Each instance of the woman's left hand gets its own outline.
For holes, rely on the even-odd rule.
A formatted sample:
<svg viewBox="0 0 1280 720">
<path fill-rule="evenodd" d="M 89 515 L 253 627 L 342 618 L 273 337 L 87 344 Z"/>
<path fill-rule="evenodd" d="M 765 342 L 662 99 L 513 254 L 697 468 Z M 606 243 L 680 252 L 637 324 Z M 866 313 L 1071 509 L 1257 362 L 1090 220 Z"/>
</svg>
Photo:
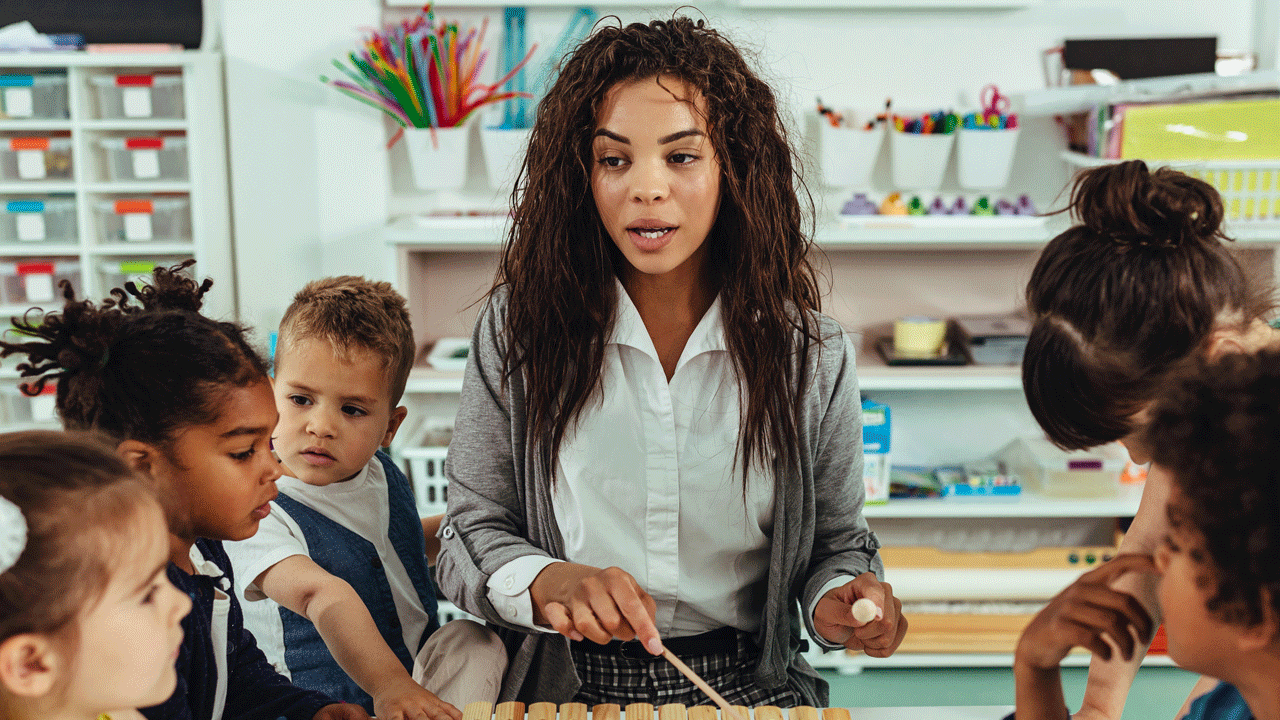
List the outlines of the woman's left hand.
<svg viewBox="0 0 1280 720">
<path fill-rule="evenodd" d="M 891 585 L 879 581 L 874 573 L 866 572 L 842 586 L 830 590 L 818 601 L 814 615 L 815 630 L 828 642 L 840 644 L 851 650 L 861 650 L 871 657 L 888 657 L 899 647 L 908 628 L 908 620 L 901 615 L 901 601 L 894 597 Z M 853 603 L 862 598 L 870 599 L 881 611 L 880 617 L 865 623 L 855 620 L 852 611 Z"/>
</svg>

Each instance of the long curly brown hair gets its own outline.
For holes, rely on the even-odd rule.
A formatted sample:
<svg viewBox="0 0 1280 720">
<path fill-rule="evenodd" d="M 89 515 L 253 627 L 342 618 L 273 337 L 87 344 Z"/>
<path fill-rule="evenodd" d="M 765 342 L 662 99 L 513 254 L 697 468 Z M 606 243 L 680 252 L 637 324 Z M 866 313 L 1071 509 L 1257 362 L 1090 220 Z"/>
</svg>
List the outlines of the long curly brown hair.
<svg viewBox="0 0 1280 720">
<path fill-rule="evenodd" d="M 781 461 L 792 458 L 797 442 L 796 420 L 806 381 L 802 373 L 817 332 L 812 314 L 820 309 L 820 293 L 810 257 L 814 205 L 795 164 L 787 130 L 771 87 L 757 76 L 736 46 L 702 21 L 677 16 L 670 20 L 601 27 L 566 58 L 558 77 L 539 106 L 521 173 L 512 196 L 513 218 L 492 292 L 507 287 L 505 376 L 521 372 L 525 380 L 524 411 L 548 478 L 566 432 L 599 387 L 604 351 L 617 303 L 615 280 L 627 263 L 604 229 L 591 191 L 591 142 L 606 93 L 620 83 L 674 76 L 696 90 L 705 98 L 707 131 L 721 170 L 720 210 L 706 243 L 709 279 L 718 291 L 727 345 L 742 390 L 743 418 L 736 453 L 744 478 L 753 460 L 767 468 L 775 451 Z"/>
</svg>

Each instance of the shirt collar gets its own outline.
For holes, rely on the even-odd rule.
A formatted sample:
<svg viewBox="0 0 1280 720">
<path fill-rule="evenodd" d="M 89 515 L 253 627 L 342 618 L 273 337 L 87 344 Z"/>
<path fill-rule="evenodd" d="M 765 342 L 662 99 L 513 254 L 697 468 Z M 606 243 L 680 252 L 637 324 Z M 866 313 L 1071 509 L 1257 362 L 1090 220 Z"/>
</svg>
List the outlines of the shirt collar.
<svg viewBox="0 0 1280 720">
<path fill-rule="evenodd" d="M 638 310 L 620 280 L 615 278 L 617 301 L 614 324 L 606 343 L 630 346 L 656 357 L 656 351 Z M 727 350 L 721 313 L 721 300 L 718 294 L 698 323 L 685 346 L 677 367 L 701 353 Z"/>
</svg>

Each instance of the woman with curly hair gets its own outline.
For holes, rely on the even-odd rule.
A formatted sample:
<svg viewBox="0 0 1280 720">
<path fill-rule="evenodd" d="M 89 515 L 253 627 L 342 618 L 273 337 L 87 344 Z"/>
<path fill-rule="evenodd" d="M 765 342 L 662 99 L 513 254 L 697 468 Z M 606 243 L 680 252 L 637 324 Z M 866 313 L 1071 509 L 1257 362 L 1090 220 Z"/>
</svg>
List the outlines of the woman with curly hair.
<svg viewBox="0 0 1280 720">
<path fill-rule="evenodd" d="M 820 645 L 888 656 L 899 646 L 907 625 L 883 573 L 876 539 L 862 518 L 861 414 L 853 347 L 839 325 L 821 314 L 807 226 L 812 217 L 773 93 L 727 39 L 701 22 L 682 18 L 599 29 L 570 55 L 539 109 L 513 202 L 513 219 L 494 286 L 475 328 L 446 472 L 451 490 L 438 567 L 439 587 L 460 606 L 500 627 L 513 657 L 501 697 L 528 701 L 704 704 L 707 698 L 659 657 L 664 648 L 681 657 L 733 704 L 826 705 L 826 685 L 799 655 L 801 619 Z M 880 610 L 869 623 L 854 621 L 850 606 L 865 597 Z"/>
</svg>

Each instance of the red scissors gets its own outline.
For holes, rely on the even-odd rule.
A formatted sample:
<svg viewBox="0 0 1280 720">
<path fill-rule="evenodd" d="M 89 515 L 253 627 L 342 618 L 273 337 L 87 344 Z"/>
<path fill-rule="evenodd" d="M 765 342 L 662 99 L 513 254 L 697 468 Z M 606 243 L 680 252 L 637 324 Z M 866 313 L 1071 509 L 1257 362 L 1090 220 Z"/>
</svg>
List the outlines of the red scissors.
<svg viewBox="0 0 1280 720">
<path fill-rule="evenodd" d="M 995 84 L 988 84 L 980 91 L 980 101 L 983 107 L 985 117 L 986 116 L 1007 114 L 1011 106 L 1011 102 L 1008 96 L 1001 93 Z"/>
</svg>

